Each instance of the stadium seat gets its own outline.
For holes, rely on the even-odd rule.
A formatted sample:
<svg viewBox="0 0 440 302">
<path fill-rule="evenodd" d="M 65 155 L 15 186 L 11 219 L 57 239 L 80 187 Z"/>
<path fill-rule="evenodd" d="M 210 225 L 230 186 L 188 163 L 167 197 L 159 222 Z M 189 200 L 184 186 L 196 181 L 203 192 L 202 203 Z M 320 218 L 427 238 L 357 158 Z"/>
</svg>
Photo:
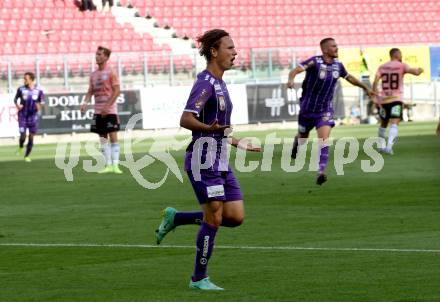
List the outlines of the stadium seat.
<svg viewBox="0 0 440 302">
<path fill-rule="evenodd" d="M 216 3 L 193 0 L 159 0 L 153 1 L 125 0 L 120 3 L 127 6 L 129 2 L 141 12 L 147 12 L 161 24 L 167 24 L 174 28 L 178 36 L 188 35 L 193 38 L 212 27 L 221 27 L 227 29 L 234 39 L 242 57 L 249 61 L 250 49 L 254 47 L 296 47 L 315 46 L 323 35 L 331 35 L 336 37 L 340 45 L 411 43 L 439 43 L 440 29 L 438 22 L 440 15 L 440 2 L 436 0 L 398 0 L 392 3 L 384 0 L 336 0 L 324 1 L 312 0 L 307 3 L 299 0 L 246 0 L 238 1 L 226 0 Z M 98 44 L 111 45 L 116 52 L 160 51 L 171 49 L 166 45 L 156 45 L 148 34 L 139 38 L 130 25 L 119 25 L 112 14 L 93 11 L 80 12 L 72 0 L 36 1 L 24 1 L 0 0 L 0 53 L 5 54 L 27 55 L 30 51 L 27 43 L 30 42 L 38 53 L 52 53 L 56 50 L 65 53 L 85 53 L 94 52 Z M 281 64 L 288 63 L 289 59 L 283 52 L 277 58 Z M 184 62 L 177 62 L 176 69 L 183 69 Z M 39 18 L 22 18 L 30 14 Z M 158 65 L 168 63 L 162 60 Z M 23 47 L 17 48 L 17 43 Z"/>
</svg>

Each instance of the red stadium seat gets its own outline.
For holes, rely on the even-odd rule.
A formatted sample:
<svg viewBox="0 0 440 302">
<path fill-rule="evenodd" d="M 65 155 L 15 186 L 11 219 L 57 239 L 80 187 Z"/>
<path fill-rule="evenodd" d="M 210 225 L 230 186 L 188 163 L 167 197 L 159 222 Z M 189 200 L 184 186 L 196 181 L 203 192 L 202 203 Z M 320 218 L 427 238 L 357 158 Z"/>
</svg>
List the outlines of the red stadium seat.
<svg viewBox="0 0 440 302">
<path fill-rule="evenodd" d="M 187 0 L 157 0 L 153 1 L 131 0 L 130 3 L 141 12 L 149 12 L 161 25 L 168 24 L 175 30 L 178 36 L 186 34 L 193 38 L 212 27 L 222 27 L 229 31 L 233 37 L 242 58 L 249 60 L 250 47 L 290 47 L 313 46 L 325 35 L 336 36 L 340 45 L 411 43 L 438 43 L 440 34 L 439 20 L 440 14 L 440 2 L 436 0 L 401 0 L 391 3 L 384 0 L 331 0 L 326 2 L 321 0 L 312 0 L 306 3 L 299 0 L 244 0 L 240 1 L 226 0 L 214 3 L 209 1 Z M 131 25 L 119 25 L 112 14 L 93 11 L 80 12 L 71 0 L 28 1 L 0 0 L 0 53 L 9 55 L 14 54 L 29 54 L 28 41 L 37 53 L 53 53 L 57 51 L 67 53 L 80 53 L 94 52 L 98 44 L 109 45 L 117 52 L 159 51 L 171 49 L 166 45 L 156 45 L 147 33 L 141 38 L 135 32 Z M 280 64 L 288 63 L 289 58 L 282 52 L 277 55 Z M 184 62 L 176 62 L 176 70 L 183 69 Z M 127 5 L 130 1 L 123 0 L 122 4 Z M 24 18 L 30 14 L 35 18 Z"/>
</svg>

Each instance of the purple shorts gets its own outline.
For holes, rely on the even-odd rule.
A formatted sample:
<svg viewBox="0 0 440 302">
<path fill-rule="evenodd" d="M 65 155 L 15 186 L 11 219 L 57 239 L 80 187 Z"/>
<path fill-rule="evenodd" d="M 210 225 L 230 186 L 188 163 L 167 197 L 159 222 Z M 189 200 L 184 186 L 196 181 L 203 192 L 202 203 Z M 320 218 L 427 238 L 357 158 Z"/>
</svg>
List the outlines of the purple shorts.
<svg viewBox="0 0 440 302">
<path fill-rule="evenodd" d="M 333 113 L 331 112 L 314 113 L 310 112 L 302 112 L 300 111 L 298 119 L 298 129 L 300 133 L 307 133 L 313 129 L 315 127 L 317 129 L 323 126 L 327 126 L 334 127 L 335 123 L 333 117 Z"/>
<path fill-rule="evenodd" d="M 26 129 L 29 129 L 29 133 L 34 134 L 36 134 L 38 129 L 38 116 L 34 115 L 36 116 L 24 117 L 19 117 L 18 121 L 19 125 L 19 130 L 20 134 L 24 134 L 26 133 Z"/>
<path fill-rule="evenodd" d="M 201 177 L 200 181 L 196 181 L 191 171 L 187 171 L 188 176 L 198 200 L 200 204 L 207 203 L 211 201 L 221 201 L 226 202 L 230 201 L 243 200 L 242 195 L 238 181 L 232 171 L 220 171 L 200 170 Z"/>
</svg>

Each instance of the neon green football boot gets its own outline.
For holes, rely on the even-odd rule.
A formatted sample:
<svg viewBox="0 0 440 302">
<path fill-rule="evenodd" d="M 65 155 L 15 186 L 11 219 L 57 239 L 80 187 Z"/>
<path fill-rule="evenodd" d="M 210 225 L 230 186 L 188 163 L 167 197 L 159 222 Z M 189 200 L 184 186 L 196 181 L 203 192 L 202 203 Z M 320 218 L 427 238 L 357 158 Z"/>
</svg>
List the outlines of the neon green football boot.
<svg viewBox="0 0 440 302">
<path fill-rule="evenodd" d="M 175 229 L 174 220 L 175 215 L 177 212 L 176 208 L 168 207 L 163 210 L 162 215 L 163 218 L 161 223 L 156 231 L 156 235 L 157 243 L 159 245 L 164 238 L 170 231 Z"/>
<path fill-rule="evenodd" d="M 108 167 L 107 165 L 104 169 L 97 172 L 99 174 L 112 173 L 113 171 L 113 167 L 108 165 Z"/>
<path fill-rule="evenodd" d="M 189 284 L 189 288 L 193 289 L 206 290 L 224 290 L 224 289 L 216 285 L 209 280 L 209 277 L 207 277 L 203 279 L 195 282 L 191 280 Z"/>
<path fill-rule="evenodd" d="M 113 171 L 112 169 L 113 173 L 118 174 L 122 174 L 124 173 L 120 170 L 118 165 L 116 164 L 115 163 L 112 167 Z"/>
</svg>

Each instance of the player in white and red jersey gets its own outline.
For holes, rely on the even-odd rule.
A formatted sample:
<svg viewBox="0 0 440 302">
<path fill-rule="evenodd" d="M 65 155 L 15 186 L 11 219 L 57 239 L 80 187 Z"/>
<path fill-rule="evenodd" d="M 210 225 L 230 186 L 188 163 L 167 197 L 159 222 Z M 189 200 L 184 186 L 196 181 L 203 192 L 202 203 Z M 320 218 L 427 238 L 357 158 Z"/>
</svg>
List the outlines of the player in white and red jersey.
<svg viewBox="0 0 440 302">
<path fill-rule="evenodd" d="M 412 74 L 418 76 L 423 72 L 423 68 L 413 68 L 402 62 L 402 52 L 397 48 L 392 48 L 389 53 L 391 60 L 378 68 L 373 85 L 373 90 L 378 93 L 378 85 L 381 80 L 381 90 L 377 102 L 380 107 L 379 114 L 381 122 L 378 132 L 379 137 L 385 138 L 386 129 L 390 121 L 391 124 L 388 137 L 387 145 L 381 147 L 380 151 L 390 154 L 394 154 L 392 148 L 398 136 L 398 125 L 402 118 L 403 100 L 403 80 L 406 73 Z"/>
<path fill-rule="evenodd" d="M 96 62 L 99 68 L 91 74 L 90 79 L 89 88 L 80 110 L 84 112 L 93 95 L 94 97 L 94 116 L 90 131 L 96 133 L 100 136 L 101 146 L 101 150 L 106 160 L 106 165 L 105 169 L 97 173 L 111 173 L 121 174 L 122 172 L 119 168 L 119 153 L 120 148 L 117 139 L 117 132 L 120 127 L 116 101 L 120 94 L 120 87 L 119 80 L 116 73 L 107 63 L 111 53 L 111 49 L 99 46 L 96 52 Z M 111 145 L 108 144 L 108 140 L 110 140 Z"/>
</svg>

